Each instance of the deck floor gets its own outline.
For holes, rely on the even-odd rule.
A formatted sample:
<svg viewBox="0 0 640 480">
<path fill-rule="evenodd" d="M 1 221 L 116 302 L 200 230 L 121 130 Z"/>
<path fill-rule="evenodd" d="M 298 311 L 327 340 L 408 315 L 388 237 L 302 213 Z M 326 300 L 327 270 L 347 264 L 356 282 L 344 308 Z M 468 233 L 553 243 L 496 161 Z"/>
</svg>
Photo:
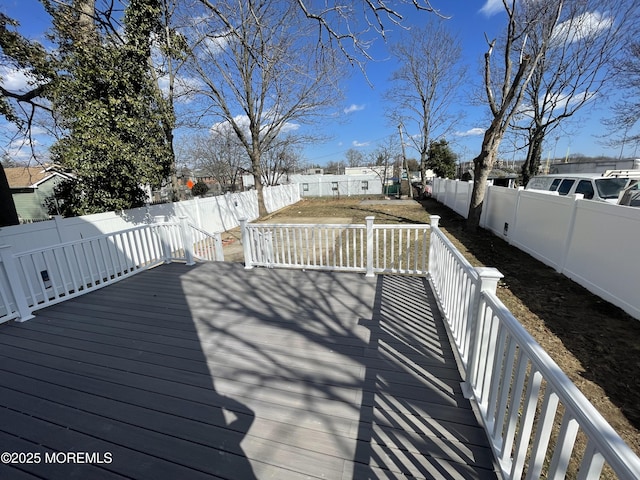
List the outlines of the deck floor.
<svg viewBox="0 0 640 480">
<path fill-rule="evenodd" d="M 304 478 L 347 479 L 392 478 L 497 479 L 486 436 L 460 389 L 461 381 L 445 330 L 426 280 L 418 277 L 379 276 L 372 280 L 356 274 L 262 269 L 244 270 L 240 263 L 204 263 L 190 268 L 182 264 L 163 265 L 102 289 L 37 312 L 35 320 L 0 325 L 0 451 L 31 454 L 32 463 L 0 464 L 0 478 L 100 479 L 104 478 L 167 479 L 295 479 Z M 27 461 L 29 457 L 14 455 L 14 460 Z"/>
</svg>

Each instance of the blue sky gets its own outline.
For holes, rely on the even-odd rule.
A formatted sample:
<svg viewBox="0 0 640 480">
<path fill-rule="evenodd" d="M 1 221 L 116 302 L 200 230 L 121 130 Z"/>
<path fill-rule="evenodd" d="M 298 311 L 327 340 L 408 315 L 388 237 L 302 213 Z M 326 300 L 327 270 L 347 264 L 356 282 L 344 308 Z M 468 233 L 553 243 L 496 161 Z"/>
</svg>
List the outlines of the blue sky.
<svg viewBox="0 0 640 480">
<path fill-rule="evenodd" d="M 389 59 L 388 47 L 382 39 L 378 39 L 370 49 L 370 54 L 375 58 L 366 65 L 367 80 L 362 72 L 355 68 L 351 76 L 344 81 L 345 96 L 344 103 L 336 113 L 342 119 L 335 123 L 328 119 L 319 130 L 329 138 L 326 142 L 307 146 L 303 151 L 304 160 L 311 163 L 323 165 L 330 161 L 344 161 L 346 151 L 355 148 L 366 154 L 393 136 L 398 136 L 397 126 L 391 124 L 384 113 L 390 106 L 383 100 L 383 94 L 389 87 L 388 80 L 394 69 L 393 61 Z M 432 4 L 450 19 L 446 20 L 452 31 L 460 37 L 465 62 L 468 66 L 469 80 L 452 109 L 465 111 L 465 116 L 447 138 L 461 161 L 469 161 L 479 152 L 483 133 L 488 124 L 485 108 L 471 104 L 472 90 L 480 85 L 480 66 L 486 47 L 485 32 L 490 39 L 499 34 L 503 27 L 505 19 L 504 13 L 494 12 L 494 6 L 502 4 L 499 0 L 467 1 L 433 0 Z M 621 152 L 605 145 L 601 137 L 605 130 L 600 120 L 609 113 L 605 105 L 601 104 L 594 108 L 587 107 L 576 115 L 568 132 L 554 133 L 543 154 L 544 158 L 579 153 L 590 156 L 601 155 L 619 156 Z M 20 21 L 22 33 L 32 38 L 38 38 L 48 26 L 49 18 L 37 0 L 0 0 L 0 11 Z M 409 5 L 402 7 L 405 27 L 418 26 L 427 21 L 429 13 L 419 12 Z M 392 44 L 400 31 L 398 26 L 389 25 L 387 32 L 387 42 Z M 515 157 L 505 144 L 503 158 L 510 161 Z M 635 151 L 624 152 L 624 156 L 635 156 Z M 407 157 L 416 157 L 415 153 L 408 149 Z M 6 124 L 0 123 L 0 129 L 6 129 Z M 5 84 L 9 79 L 4 71 Z M 516 153 L 515 160 L 522 156 Z"/>
</svg>

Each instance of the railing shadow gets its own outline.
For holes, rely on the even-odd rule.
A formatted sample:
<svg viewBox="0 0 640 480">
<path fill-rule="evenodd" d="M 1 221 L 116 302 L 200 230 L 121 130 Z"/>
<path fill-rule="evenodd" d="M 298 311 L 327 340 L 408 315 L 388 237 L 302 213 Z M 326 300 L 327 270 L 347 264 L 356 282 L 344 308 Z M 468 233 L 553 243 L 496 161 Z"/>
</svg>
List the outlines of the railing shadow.
<svg viewBox="0 0 640 480">
<path fill-rule="evenodd" d="M 354 467 L 353 478 L 380 478 L 381 472 L 389 471 L 413 477 L 446 479 L 459 478 L 496 478 L 492 456 L 485 433 L 479 425 L 468 401 L 463 397 L 460 387 L 461 379 L 443 322 L 439 317 L 434 297 L 424 278 L 380 276 L 377 283 L 373 318 L 363 322 L 371 331 L 369 346 L 370 352 L 365 361 L 366 374 Z"/>
<path fill-rule="evenodd" d="M 224 289 L 212 278 L 201 286 L 207 293 L 208 319 L 202 325 L 202 333 L 219 342 L 215 348 L 224 356 L 241 355 L 246 362 L 228 373 L 242 382 L 238 396 L 256 412 L 256 423 L 250 433 L 264 440 L 282 439 L 284 454 L 273 449 L 274 445 L 265 444 L 260 454 L 281 460 L 301 475 L 349 478 L 394 478 L 409 474 L 421 478 L 496 478 L 486 435 L 460 391 L 460 378 L 443 323 L 433 323 L 435 302 L 423 278 L 414 277 L 407 285 L 406 278 L 381 276 L 374 280 L 351 274 L 264 269 L 245 270 L 225 264 L 217 268 L 225 279 Z M 246 450 L 251 459 L 258 452 Z"/>
</svg>

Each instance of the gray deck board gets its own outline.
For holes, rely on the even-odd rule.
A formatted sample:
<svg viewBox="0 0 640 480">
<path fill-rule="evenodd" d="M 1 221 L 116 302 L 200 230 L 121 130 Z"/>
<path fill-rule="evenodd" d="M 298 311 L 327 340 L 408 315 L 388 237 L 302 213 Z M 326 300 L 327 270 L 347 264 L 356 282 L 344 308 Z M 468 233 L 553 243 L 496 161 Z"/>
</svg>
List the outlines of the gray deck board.
<svg viewBox="0 0 640 480">
<path fill-rule="evenodd" d="M 257 269 L 246 271 L 240 264 L 206 263 L 191 267 L 180 264 L 163 265 L 99 290 L 36 312 L 36 318 L 22 324 L 8 323 L 0 327 L 0 451 L 35 452 L 111 452 L 110 464 L 62 464 L 0 465 L 0 478 L 167 478 L 284 479 L 311 478 L 346 479 L 385 478 L 498 478 L 486 436 L 460 387 L 461 380 L 444 326 L 426 281 L 418 277 L 379 276 L 372 280 L 356 274 Z"/>
</svg>

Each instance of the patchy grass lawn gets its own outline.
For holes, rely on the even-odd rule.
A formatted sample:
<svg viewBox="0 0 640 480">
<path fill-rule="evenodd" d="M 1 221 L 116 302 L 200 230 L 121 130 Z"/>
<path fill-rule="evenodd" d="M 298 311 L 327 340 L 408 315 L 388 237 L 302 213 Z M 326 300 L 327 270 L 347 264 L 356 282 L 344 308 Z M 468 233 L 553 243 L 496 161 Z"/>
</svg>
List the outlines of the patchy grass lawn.
<svg viewBox="0 0 640 480">
<path fill-rule="evenodd" d="M 364 205 L 361 197 L 306 199 L 269 216 L 268 220 L 274 222 L 316 218 L 350 218 L 352 223 L 363 223 L 366 216 L 374 215 L 376 223 L 428 223 L 431 215 L 439 215 L 441 228 L 473 266 L 490 266 L 498 268 L 504 276 L 498 288 L 498 296 L 525 327 L 636 453 L 640 455 L 640 354 L 640 321 L 631 317 L 618 308 L 594 295 L 587 290 L 487 231 L 472 233 L 464 230 L 464 219 L 449 209 L 431 199 L 420 202 L 395 201 Z"/>
</svg>

